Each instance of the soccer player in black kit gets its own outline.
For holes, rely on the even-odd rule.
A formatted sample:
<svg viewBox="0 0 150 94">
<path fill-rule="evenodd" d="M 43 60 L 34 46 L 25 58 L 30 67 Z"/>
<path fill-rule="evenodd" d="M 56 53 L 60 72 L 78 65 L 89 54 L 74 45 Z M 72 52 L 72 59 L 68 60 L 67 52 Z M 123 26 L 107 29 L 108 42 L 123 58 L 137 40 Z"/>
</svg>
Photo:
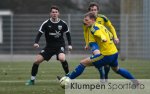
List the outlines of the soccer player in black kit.
<svg viewBox="0 0 150 94">
<path fill-rule="evenodd" d="M 31 72 L 31 79 L 27 81 L 26 85 L 34 85 L 35 81 L 35 78 L 38 71 L 39 64 L 43 62 L 44 60 L 48 61 L 54 55 L 56 55 L 58 60 L 60 61 L 64 70 L 66 74 L 69 73 L 68 63 L 67 62 L 65 58 L 65 42 L 63 36 L 64 32 L 65 33 L 68 41 L 68 49 L 71 50 L 72 50 L 71 42 L 71 38 L 69 30 L 67 25 L 66 22 L 65 22 L 59 18 L 59 8 L 56 6 L 52 6 L 50 10 L 50 19 L 47 20 L 43 22 L 35 39 L 34 48 L 38 48 L 39 46 L 38 41 L 39 43 L 40 38 L 42 35 L 43 34 L 45 35 L 46 45 L 44 49 L 37 55 L 33 64 Z"/>
</svg>

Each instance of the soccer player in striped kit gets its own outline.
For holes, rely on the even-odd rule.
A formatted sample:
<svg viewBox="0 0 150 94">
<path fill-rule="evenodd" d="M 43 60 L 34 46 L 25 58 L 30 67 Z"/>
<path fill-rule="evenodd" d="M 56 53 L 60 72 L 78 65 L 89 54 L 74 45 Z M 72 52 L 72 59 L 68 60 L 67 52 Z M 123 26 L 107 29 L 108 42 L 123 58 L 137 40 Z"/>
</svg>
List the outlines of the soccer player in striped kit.
<svg viewBox="0 0 150 94">
<path fill-rule="evenodd" d="M 108 30 L 105 26 L 100 24 L 96 22 L 96 17 L 93 12 L 88 12 L 84 17 L 84 24 L 88 27 L 90 27 L 90 30 L 93 36 L 90 37 L 93 37 L 100 48 L 101 49 L 99 49 L 101 53 L 99 54 L 93 55 L 90 57 L 84 59 L 80 61 L 80 64 L 76 67 L 74 71 L 73 71 L 67 75 L 65 75 L 71 79 L 74 79 L 82 74 L 84 70 L 87 66 L 87 65 L 91 64 L 95 66 L 95 68 L 99 69 L 99 68 L 103 66 L 108 65 L 118 74 L 119 74 L 123 77 L 127 79 L 130 79 L 133 83 L 134 84 L 139 85 L 139 83 L 129 71 L 123 68 L 120 68 L 118 64 L 118 51 L 114 43 L 113 38 L 113 34 L 109 31 Z"/>
<path fill-rule="evenodd" d="M 118 38 L 114 27 L 109 19 L 104 15 L 98 13 L 99 11 L 99 5 L 97 3 L 93 2 L 92 1 L 89 5 L 88 10 L 89 11 L 94 13 L 96 17 L 96 22 L 99 24 L 106 26 L 111 30 L 109 31 L 113 34 L 114 40 L 114 41 L 117 45 L 119 43 L 119 39 Z M 87 50 L 89 47 L 94 55 L 99 54 L 100 54 L 99 47 L 93 38 L 91 34 L 90 29 L 89 27 L 86 27 L 86 25 L 83 25 L 84 35 L 85 42 L 86 44 L 85 49 Z M 99 73 L 100 73 L 100 77 L 101 81 L 107 81 L 108 77 L 109 69 L 110 71 L 110 66 L 106 65 L 105 66 L 98 69 Z"/>
</svg>

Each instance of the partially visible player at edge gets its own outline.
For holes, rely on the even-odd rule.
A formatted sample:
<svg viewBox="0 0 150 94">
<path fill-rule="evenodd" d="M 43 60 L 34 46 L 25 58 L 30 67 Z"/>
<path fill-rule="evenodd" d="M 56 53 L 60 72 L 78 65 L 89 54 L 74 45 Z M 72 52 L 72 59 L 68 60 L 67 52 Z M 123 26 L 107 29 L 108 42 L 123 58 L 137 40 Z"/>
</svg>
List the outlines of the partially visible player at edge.
<svg viewBox="0 0 150 94">
<path fill-rule="evenodd" d="M 71 42 L 71 38 L 69 30 L 67 25 L 66 22 L 59 18 L 59 8 L 56 6 L 52 6 L 50 9 L 50 18 L 42 23 L 42 24 L 36 37 L 35 42 L 33 46 L 34 48 L 38 48 L 39 46 L 38 41 L 39 43 L 40 38 L 44 32 L 46 42 L 46 46 L 43 49 L 36 57 L 32 67 L 31 74 L 31 79 L 28 81 L 27 81 L 26 85 L 34 85 L 35 81 L 35 78 L 37 74 L 38 70 L 39 64 L 43 62 L 44 60 L 49 61 L 53 55 L 56 55 L 58 60 L 60 61 L 64 70 L 66 74 L 69 73 L 68 63 L 67 62 L 65 56 L 65 41 L 63 37 L 63 34 L 66 33 L 66 35 L 68 42 L 68 49 L 71 50 L 72 50 Z"/>
<path fill-rule="evenodd" d="M 132 76 L 130 72 L 129 73 L 126 69 L 120 68 L 119 67 L 118 62 L 117 58 L 118 60 L 118 51 L 112 39 L 113 37 L 112 33 L 108 31 L 108 30 L 105 26 L 100 24 L 96 22 L 96 15 L 95 17 L 94 13 L 90 12 L 86 14 L 85 14 L 84 18 L 84 22 L 87 27 L 91 27 L 91 32 L 93 36 L 93 37 L 100 48 L 100 50 L 101 54 L 94 55 L 90 57 L 86 58 L 82 60 L 81 61 L 79 65 L 75 68 L 75 70 L 67 75 L 70 79 L 74 79 L 83 73 L 83 72 L 86 67 L 84 64 L 92 64 L 98 69 L 103 66 L 107 65 L 111 66 L 111 67 L 116 73 L 121 75 L 123 77 L 131 80 L 133 83 L 138 85 L 138 81 Z"/>
<path fill-rule="evenodd" d="M 97 18 L 96 17 L 96 22 L 103 25 L 108 27 L 113 35 L 114 37 L 114 41 L 117 45 L 119 42 L 119 40 L 116 33 L 115 29 L 108 18 L 105 16 L 101 14 L 98 14 L 99 10 L 99 5 L 97 3 L 93 2 L 92 2 L 89 4 L 88 11 L 94 12 Z M 86 44 L 85 49 L 87 50 L 89 47 L 89 45 L 94 55 L 99 54 L 100 54 L 100 51 L 98 50 L 99 48 L 97 44 L 96 44 L 94 39 L 92 39 L 90 31 L 90 28 L 89 28 L 84 25 L 83 24 L 84 36 Z M 105 68 L 102 67 L 99 69 L 98 70 L 100 74 L 100 80 L 101 78 L 103 82 L 104 81 L 106 80 L 107 82 L 108 76 L 108 75 L 110 68 L 107 64 L 106 66 L 103 67 Z"/>
</svg>

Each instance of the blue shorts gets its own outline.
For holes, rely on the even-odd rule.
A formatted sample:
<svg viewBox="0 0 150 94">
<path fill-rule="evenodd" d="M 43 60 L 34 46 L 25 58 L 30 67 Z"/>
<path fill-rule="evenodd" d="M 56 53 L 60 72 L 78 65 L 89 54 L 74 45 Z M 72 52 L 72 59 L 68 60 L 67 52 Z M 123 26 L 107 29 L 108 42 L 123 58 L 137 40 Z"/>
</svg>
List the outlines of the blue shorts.
<svg viewBox="0 0 150 94">
<path fill-rule="evenodd" d="M 96 50 L 99 50 L 99 47 L 97 43 L 96 42 L 93 42 L 89 43 L 89 45 L 91 49 L 92 52 Z"/>
<path fill-rule="evenodd" d="M 90 59 L 92 60 L 92 64 L 97 68 L 107 65 L 110 65 L 112 67 L 117 67 L 118 65 L 118 53 L 115 53 L 115 54 L 107 56 L 104 56 L 101 54 L 91 56 Z"/>
</svg>

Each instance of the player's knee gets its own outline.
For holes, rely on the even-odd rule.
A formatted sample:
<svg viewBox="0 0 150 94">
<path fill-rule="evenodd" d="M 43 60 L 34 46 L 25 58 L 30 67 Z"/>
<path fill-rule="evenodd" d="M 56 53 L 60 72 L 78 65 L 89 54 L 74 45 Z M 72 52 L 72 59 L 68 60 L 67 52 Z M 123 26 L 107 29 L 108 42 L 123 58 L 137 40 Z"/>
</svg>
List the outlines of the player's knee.
<svg viewBox="0 0 150 94">
<path fill-rule="evenodd" d="M 36 64 L 40 64 L 42 61 L 38 59 L 35 59 L 34 63 Z"/>
<path fill-rule="evenodd" d="M 87 66 L 86 62 L 83 62 L 81 59 L 80 63 L 85 66 Z"/>
<path fill-rule="evenodd" d="M 116 72 L 119 70 L 119 67 L 112 67 L 112 69 L 115 73 Z"/>
<path fill-rule="evenodd" d="M 38 56 L 36 57 L 34 63 L 39 64 L 42 62 L 43 62 L 44 58 L 40 55 L 36 55 Z"/>
<path fill-rule="evenodd" d="M 110 68 L 110 66 L 108 65 L 106 65 L 103 67 Z"/>
<path fill-rule="evenodd" d="M 98 50 L 94 50 L 93 53 L 95 55 L 100 54 L 100 51 Z"/>
<path fill-rule="evenodd" d="M 81 60 L 80 63 L 83 64 L 86 62 L 83 60 Z"/>
<path fill-rule="evenodd" d="M 58 57 L 58 58 L 60 62 L 64 62 L 66 59 L 64 54 L 60 54 Z"/>
<path fill-rule="evenodd" d="M 79 62 L 85 66 L 91 66 L 91 64 L 88 59 L 84 59 Z"/>
</svg>

